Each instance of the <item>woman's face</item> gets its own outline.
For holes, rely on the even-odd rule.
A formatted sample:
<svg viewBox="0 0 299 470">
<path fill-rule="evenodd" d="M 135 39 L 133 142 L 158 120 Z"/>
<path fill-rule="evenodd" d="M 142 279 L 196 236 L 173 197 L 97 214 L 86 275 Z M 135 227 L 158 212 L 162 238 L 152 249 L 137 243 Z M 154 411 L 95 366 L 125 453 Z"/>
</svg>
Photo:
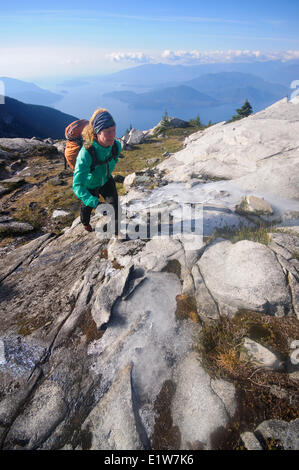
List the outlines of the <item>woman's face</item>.
<svg viewBox="0 0 299 470">
<path fill-rule="evenodd" d="M 112 146 L 114 142 L 116 135 L 116 127 L 114 126 L 101 130 L 97 135 L 97 142 L 103 147 L 105 147 Z"/>
</svg>

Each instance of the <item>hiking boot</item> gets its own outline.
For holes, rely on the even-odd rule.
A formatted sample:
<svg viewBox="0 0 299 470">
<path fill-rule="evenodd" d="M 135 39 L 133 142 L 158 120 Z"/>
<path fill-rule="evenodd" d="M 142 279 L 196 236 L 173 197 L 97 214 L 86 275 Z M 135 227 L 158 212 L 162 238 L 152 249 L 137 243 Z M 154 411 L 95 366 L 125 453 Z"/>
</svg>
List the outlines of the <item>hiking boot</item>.
<svg viewBox="0 0 299 470">
<path fill-rule="evenodd" d="M 90 224 L 86 225 L 84 225 L 84 229 L 89 232 L 92 232 L 93 230 Z"/>
</svg>

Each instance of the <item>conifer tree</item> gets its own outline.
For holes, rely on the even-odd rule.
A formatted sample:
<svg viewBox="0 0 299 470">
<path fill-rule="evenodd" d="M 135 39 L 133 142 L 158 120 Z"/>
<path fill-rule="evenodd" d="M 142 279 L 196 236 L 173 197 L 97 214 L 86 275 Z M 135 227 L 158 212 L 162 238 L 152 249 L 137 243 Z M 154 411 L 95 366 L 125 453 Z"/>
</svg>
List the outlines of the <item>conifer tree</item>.
<svg viewBox="0 0 299 470">
<path fill-rule="evenodd" d="M 237 114 L 233 116 L 231 120 L 227 121 L 227 123 L 229 123 L 249 116 L 253 111 L 252 107 L 249 102 L 247 98 L 246 100 L 242 107 L 238 109 L 236 109 L 237 113 Z"/>
<path fill-rule="evenodd" d="M 247 98 L 243 106 L 240 108 L 236 110 L 239 116 L 240 115 L 242 117 L 248 117 L 253 112 L 252 107 L 249 102 Z"/>
<path fill-rule="evenodd" d="M 191 119 L 189 120 L 189 124 L 192 126 L 198 127 L 202 126 L 200 119 L 200 117 L 198 114 L 195 119 Z"/>
<path fill-rule="evenodd" d="M 165 132 L 170 126 L 169 118 L 167 110 L 166 109 L 162 118 L 161 124 L 159 128 L 159 132 Z"/>
</svg>

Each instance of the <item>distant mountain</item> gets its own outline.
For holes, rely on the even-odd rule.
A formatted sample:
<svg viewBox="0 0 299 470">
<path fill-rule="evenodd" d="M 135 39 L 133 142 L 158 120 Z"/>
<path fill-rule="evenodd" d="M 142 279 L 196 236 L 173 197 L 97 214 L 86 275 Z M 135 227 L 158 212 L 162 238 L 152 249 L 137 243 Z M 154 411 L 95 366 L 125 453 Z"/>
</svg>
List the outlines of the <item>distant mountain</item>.
<svg viewBox="0 0 299 470">
<path fill-rule="evenodd" d="M 145 108 L 150 109 L 171 108 L 183 106 L 197 107 L 216 106 L 219 104 L 216 99 L 185 85 L 181 85 L 181 86 L 166 88 L 138 94 L 128 91 L 113 92 L 104 94 L 104 96 L 115 98 L 127 103 L 132 107 L 138 109 Z"/>
<path fill-rule="evenodd" d="M 60 100 L 64 96 L 46 90 L 39 87 L 33 83 L 20 80 L 12 78 L 4 77 L 0 77 L 0 81 L 4 82 L 5 90 L 5 95 L 21 101 L 24 103 L 32 104 L 43 105 L 47 106 L 55 103 Z"/>
<path fill-rule="evenodd" d="M 274 83 L 279 83 L 289 87 L 291 82 L 299 77 L 299 61 L 285 62 L 277 60 L 276 61 L 229 63 L 224 63 L 202 64 L 190 66 L 161 64 L 147 64 L 127 69 L 108 75 L 98 77 L 102 81 L 106 81 L 110 83 L 120 83 L 124 85 L 137 87 L 141 83 L 146 86 L 151 86 L 155 87 L 158 84 L 172 84 L 189 80 L 196 78 L 202 75 L 226 72 L 237 72 L 254 75 Z"/>
<path fill-rule="evenodd" d="M 54 139 L 64 138 L 64 130 L 67 125 L 78 118 L 61 112 L 52 108 L 44 106 L 25 104 L 12 98 L 6 97 L 5 100 L 5 104 L 0 105 L 0 137 L 6 137 L 10 138 L 17 137 L 30 138 L 34 136 L 36 137 L 43 138 L 51 137 Z"/>
<path fill-rule="evenodd" d="M 236 72 L 223 72 L 225 73 L 210 74 L 204 75 L 185 83 L 185 85 L 189 86 L 201 92 L 212 96 L 223 103 L 240 102 L 248 99 L 252 104 L 265 106 L 282 98 L 288 94 L 289 89 L 283 85 L 267 82 L 261 78 L 254 75 Z"/>
<path fill-rule="evenodd" d="M 129 104 L 131 108 L 140 109 L 171 109 L 183 107 L 198 108 L 199 112 L 202 108 L 222 106 L 228 104 L 236 106 L 242 105 L 247 98 L 256 111 L 261 109 L 286 96 L 288 92 L 288 88 L 282 85 L 267 82 L 260 78 L 253 75 L 236 72 L 225 72 L 216 74 L 206 74 L 176 86 L 166 88 L 154 89 L 152 91 L 137 94 L 131 91 L 117 91 L 104 94 L 103 96 L 111 97 Z"/>
<path fill-rule="evenodd" d="M 156 83 L 167 83 L 171 81 L 185 81 L 197 77 L 200 73 L 200 66 L 190 66 L 176 65 L 160 64 L 147 64 L 119 71 L 115 73 L 100 77 L 100 81 L 106 81 L 110 83 L 121 83 L 132 86 L 137 86 L 141 83 L 144 85 L 153 85 Z"/>
</svg>

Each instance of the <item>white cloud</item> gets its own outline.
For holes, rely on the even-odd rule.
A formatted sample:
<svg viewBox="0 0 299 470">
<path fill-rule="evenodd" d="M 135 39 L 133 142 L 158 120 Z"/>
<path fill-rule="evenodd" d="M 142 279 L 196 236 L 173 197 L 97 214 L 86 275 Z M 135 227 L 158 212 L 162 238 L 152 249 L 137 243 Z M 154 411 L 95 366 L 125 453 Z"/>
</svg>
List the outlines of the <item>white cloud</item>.
<svg viewBox="0 0 299 470">
<path fill-rule="evenodd" d="M 258 50 L 229 50 L 201 51 L 196 50 L 188 51 L 180 50 L 176 51 L 166 50 L 161 55 L 162 59 L 169 63 L 193 64 L 206 63 L 229 62 L 256 61 L 279 60 L 286 61 L 294 59 L 299 59 L 299 50 L 287 51 L 265 52 Z"/>
<path fill-rule="evenodd" d="M 167 64 L 181 64 L 186 65 L 206 63 L 241 62 L 276 60 L 286 61 L 299 60 L 299 50 L 293 50 L 266 52 L 259 50 L 216 50 L 212 51 L 186 50 L 172 50 L 156 51 L 114 52 L 103 47 L 97 47 L 39 46 L 0 46 L 1 67 L 0 75 L 24 79 L 32 77 L 90 75 L 95 74 L 110 73 L 122 69 L 131 64 L 139 64 L 163 62 Z"/>
<path fill-rule="evenodd" d="M 115 62 L 125 62 L 144 63 L 148 63 L 152 61 L 153 59 L 149 56 L 141 52 L 130 52 L 126 53 L 120 52 L 112 52 L 114 53 L 107 54 L 106 57 L 112 61 Z"/>
<path fill-rule="evenodd" d="M 283 60 L 287 61 L 290 60 L 299 59 L 299 50 L 288 50 L 290 51 L 285 51 L 284 55 Z"/>
</svg>

